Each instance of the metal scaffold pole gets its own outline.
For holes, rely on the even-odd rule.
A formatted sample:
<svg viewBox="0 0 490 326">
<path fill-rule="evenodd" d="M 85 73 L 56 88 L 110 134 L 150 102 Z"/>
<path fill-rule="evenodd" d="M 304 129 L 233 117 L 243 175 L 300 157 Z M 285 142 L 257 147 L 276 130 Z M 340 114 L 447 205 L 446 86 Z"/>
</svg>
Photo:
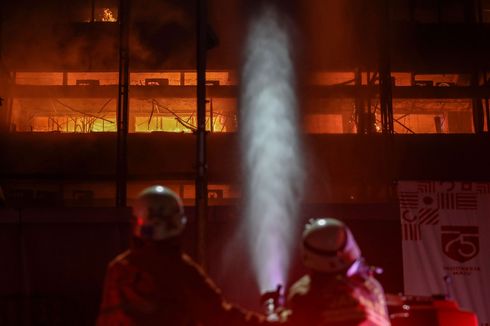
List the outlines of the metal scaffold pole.
<svg viewBox="0 0 490 326">
<path fill-rule="evenodd" d="M 390 15 L 389 0 L 381 0 L 380 5 L 379 54 L 379 78 L 380 102 L 382 126 L 382 132 L 385 134 L 394 134 L 393 119 L 392 88 L 391 68 L 390 57 Z"/>
<path fill-rule="evenodd" d="M 206 0 L 196 0 L 197 9 L 196 12 L 197 60 L 197 124 L 196 137 L 197 141 L 196 148 L 196 173 L 195 188 L 196 194 L 195 199 L 197 232 L 196 245 L 196 251 L 197 259 L 204 267 L 205 263 L 205 248 L 206 226 L 208 201 L 207 188 L 207 161 L 206 138 L 206 77 L 207 25 L 206 17 L 207 15 L 207 5 Z"/>
<path fill-rule="evenodd" d="M 119 74 L 118 91 L 117 114 L 117 139 L 116 168 L 116 207 L 125 207 L 127 203 L 127 162 L 128 158 L 127 147 L 128 123 L 129 89 L 129 12 L 129 0 L 119 0 L 119 7 L 118 17 L 119 29 Z"/>
<path fill-rule="evenodd" d="M 484 112 L 483 107 L 482 98 L 476 96 L 472 98 L 472 107 L 473 121 L 474 133 L 484 133 Z M 471 78 L 471 86 L 477 88 L 480 82 L 480 73 L 477 71 L 473 71 Z"/>
<path fill-rule="evenodd" d="M 356 92 L 357 92 L 355 100 L 355 108 L 357 123 L 357 134 L 366 134 L 367 132 L 366 115 L 364 103 L 364 99 L 360 93 L 360 90 L 362 86 L 362 71 L 358 67 L 355 71 L 355 78 Z"/>
</svg>

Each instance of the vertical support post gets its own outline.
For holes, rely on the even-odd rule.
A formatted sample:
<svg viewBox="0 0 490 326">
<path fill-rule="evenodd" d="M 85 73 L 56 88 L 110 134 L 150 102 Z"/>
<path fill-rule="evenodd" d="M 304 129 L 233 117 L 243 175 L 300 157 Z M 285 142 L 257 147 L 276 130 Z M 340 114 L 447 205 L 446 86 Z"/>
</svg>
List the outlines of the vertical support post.
<svg viewBox="0 0 490 326">
<path fill-rule="evenodd" d="M 482 99 L 478 97 L 475 96 L 472 100 L 472 108 L 473 120 L 474 132 L 477 133 L 482 133 L 484 129 L 484 121 L 483 110 Z M 471 85 L 476 90 L 479 86 L 479 75 L 480 75 L 478 71 L 472 72 Z"/>
<path fill-rule="evenodd" d="M 437 4 L 436 2 L 437 8 L 437 20 L 439 24 L 442 23 L 443 19 L 443 7 L 442 0 L 437 0 Z"/>
<path fill-rule="evenodd" d="M 464 19 L 466 23 L 476 23 L 478 19 L 477 6 L 476 1 L 478 0 L 465 0 L 463 1 L 464 9 Z"/>
<path fill-rule="evenodd" d="M 127 147 L 129 99 L 129 20 L 129 0 L 119 0 L 118 20 L 119 24 L 119 72 L 118 91 L 117 114 L 117 138 L 116 169 L 116 207 L 126 207 L 127 201 Z"/>
<path fill-rule="evenodd" d="M 30 270 L 28 264 L 28 258 L 25 240 L 24 223 L 25 223 L 22 218 L 22 215 L 19 210 L 18 215 L 18 219 L 19 223 L 18 228 L 19 250 L 19 264 L 22 270 L 21 279 L 21 284 L 20 284 L 22 293 L 21 304 L 21 321 L 20 325 L 27 326 L 32 325 L 32 298 L 31 279 L 31 275 Z"/>
<path fill-rule="evenodd" d="M 487 94 L 485 94 L 484 103 L 484 107 L 485 113 L 484 113 L 486 121 L 487 134 L 488 133 L 490 133 L 490 103 L 489 98 Z M 488 75 L 486 69 L 483 73 L 483 85 L 486 87 L 488 87 Z"/>
<path fill-rule="evenodd" d="M 483 24 L 483 7 L 482 0 L 477 0 L 476 6 L 477 14 L 477 23 L 481 24 L 482 22 Z"/>
<path fill-rule="evenodd" d="M 357 125 L 357 134 L 366 134 L 366 114 L 364 104 L 364 99 L 361 93 L 362 85 L 362 72 L 360 68 L 355 69 L 355 80 L 356 92 L 355 105 Z"/>
<path fill-rule="evenodd" d="M 4 75 L 9 74 L 4 70 L 3 61 L 3 37 L 2 39 L 3 31 L 3 11 L 2 4 L 0 4 L 0 131 L 8 131 L 8 127 L 9 121 L 7 120 L 7 116 L 5 108 L 6 104 L 5 97 L 7 86 L 8 84 Z"/>
<path fill-rule="evenodd" d="M 197 63 L 197 123 L 196 138 L 197 142 L 196 151 L 196 175 L 195 186 L 196 194 L 195 198 L 196 216 L 197 235 L 196 240 L 196 251 L 197 259 L 202 266 L 205 266 L 205 244 L 208 198 L 207 189 L 207 160 L 206 137 L 206 77 L 207 25 L 207 0 L 196 0 L 196 26 L 197 46 L 196 51 Z"/>
<path fill-rule="evenodd" d="M 416 4 L 416 0 L 409 0 L 409 18 L 411 23 L 415 22 L 415 16 Z"/>
<path fill-rule="evenodd" d="M 12 97 L 5 98 L 2 106 L 2 110 L 5 111 L 4 117 L 2 117 L 4 125 L 2 128 L 7 132 L 14 131 L 16 131 L 16 126 L 12 122 L 12 114 L 14 101 Z M 11 88 L 12 83 L 9 83 L 8 87 Z"/>
<path fill-rule="evenodd" d="M 184 86 L 185 84 L 185 72 L 181 71 L 180 74 L 180 86 Z"/>
<path fill-rule="evenodd" d="M 62 76 L 62 84 L 63 86 L 67 86 L 68 84 L 68 73 L 67 71 L 63 71 Z"/>
<path fill-rule="evenodd" d="M 490 133 L 490 102 L 488 97 L 487 96 L 484 100 L 484 106 L 486 119 L 486 123 L 487 133 Z"/>
<path fill-rule="evenodd" d="M 91 0 L 91 20 L 90 20 L 92 23 L 95 22 L 95 0 Z"/>
<path fill-rule="evenodd" d="M 367 126 L 366 129 L 366 133 L 369 134 L 376 133 L 375 123 L 376 124 L 375 114 L 372 110 L 371 92 L 370 91 L 372 86 L 374 82 L 371 77 L 371 72 L 368 70 L 366 73 L 366 80 L 369 91 L 368 94 L 369 94 L 366 100 L 366 105 L 367 113 L 366 122 Z"/>
<path fill-rule="evenodd" d="M 390 59 L 390 15 L 389 0 L 380 0 L 380 18 L 379 41 L 379 80 L 380 102 L 382 125 L 382 130 L 384 134 L 394 134 L 393 124 L 392 88 L 391 68 Z"/>
<path fill-rule="evenodd" d="M 210 132 L 213 133 L 214 131 L 214 119 L 213 104 L 213 100 L 211 97 L 209 100 L 209 114 L 210 128 Z"/>
<path fill-rule="evenodd" d="M 11 130 L 11 120 L 13 104 L 13 99 L 11 95 L 12 87 L 16 80 L 15 76 L 15 72 L 11 72 L 8 67 L 4 64 L 3 57 L 3 33 L 4 11 L 1 3 L 0 5 L 0 131 L 4 131 L 7 132 Z"/>
</svg>

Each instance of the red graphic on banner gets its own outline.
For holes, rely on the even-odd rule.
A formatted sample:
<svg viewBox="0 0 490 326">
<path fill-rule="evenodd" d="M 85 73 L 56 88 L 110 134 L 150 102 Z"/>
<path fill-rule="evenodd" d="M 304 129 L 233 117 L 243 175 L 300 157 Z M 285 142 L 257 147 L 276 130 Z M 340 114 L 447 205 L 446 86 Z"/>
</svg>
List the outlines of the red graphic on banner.
<svg viewBox="0 0 490 326">
<path fill-rule="evenodd" d="M 459 262 L 463 263 L 470 260 L 478 255 L 480 249 L 479 246 L 479 231 L 477 226 L 441 226 L 441 243 L 444 254 L 450 258 Z"/>
<path fill-rule="evenodd" d="M 408 241 L 416 241 L 421 240 L 421 225 L 436 225 L 440 222 L 439 215 L 439 210 L 436 208 L 420 208 L 415 214 L 412 210 L 406 209 L 402 211 L 401 215 L 402 221 L 402 234 L 403 240 Z"/>
<path fill-rule="evenodd" d="M 439 186 L 437 190 L 440 191 L 447 192 L 451 192 L 455 189 L 456 185 L 456 183 L 454 182 L 450 182 L 444 181 L 446 182 L 439 182 Z"/>
<path fill-rule="evenodd" d="M 401 222 L 410 223 L 416 222 L 417 218 L 418 218 L 417 214 L 412 214 L 412 211 L 410 210 L 405 209 L 401 214 L 402 219 L 403 221 Z"/>
<path fill-rule="evenodd" d="M 464 191 L 472 191 L 473 185 L 473 183 L 471 182 L 462 182 L 461 185 L 461 190 Z"/>
<path fill-rule="evenodd" d="M 428 181 L 426 182 L 419 182 L 417 185 L 417 191 L 421 193 L 431 193 L 435 192 L 435 182 L 433 181 Z"/>
<path fill-rule="evenodd" d="M 473 210 L 477 209 L 477 193 L 437 193 L 438 208 L 443 209 L 448 209 L 452 210 L 456 209 L 461 210 Z"/>
<path fill-rule="evenodd" d="M 435 199 L 437 197 L 434 195 L 426 195 L 422 198 L 422 202 L 423 206 L 428 207 L 437 208 L 437 203 Z"/>
<path fill-rule="evenodd" d="M 457 193 L 455 198 L 456 205 L 455 207 L 456 209 L 467 210 L 476 210 L 478 207 L 477 193 Z"/>
<path fill-rule="evenodd" d="M 408 241 L 414 241 L 421 240 L 421 233 L 419 225 L 415 224 L 411 224 L 405 223 L 403 224 L 402 225 L 402 236 L 403 240 Z"/>
<path fill-rule="evenodd" d="M 400 192 L 399 197 L 400 203 L 400 207 L 405 209 L 408 208 L 418 208 L 418 192 Z"/>
<path fill-rule="evenodd" d="M 423 208 L 419 210 L 418 217 L 418 224 L 421 225 L 437 225 L 439 222 L 439 209 Z"/>
<path fill-rule="evenodd" d="M 472 193 L 459 192 L 455 193 L 439 192 L 432 194 L 426 194 L 421 196 L 416 192 L 400 192 L 399 197 L 401 209 L 416 209 L 422 206 L 427 208 L 428 207 L 449 210 L 476 210 L 478 207 L 478 193 Z"/>
<path fill-rule="evenodd" d="M 456 207 L 456 201 L 455 199 L 456 197 L 454 193 L 438 193 L 438 207 L 442 209 L 455 209 Z"/>
<path fill-rule="evenodd" d="M 490 193 L 490 183 L 477 183 L 476 186 L 476 191 L 479 193 Z"/>
</svg>

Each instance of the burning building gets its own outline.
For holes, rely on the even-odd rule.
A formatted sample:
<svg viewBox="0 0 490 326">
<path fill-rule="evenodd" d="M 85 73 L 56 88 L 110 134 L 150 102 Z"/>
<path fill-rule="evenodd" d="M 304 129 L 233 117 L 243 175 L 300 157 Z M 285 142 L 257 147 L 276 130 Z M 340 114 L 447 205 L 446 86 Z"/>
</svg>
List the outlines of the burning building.
<svg viewBox="0 0 490 326">
<path fill-rule="evenodd" d="M 340 134 L 377 135 L 383 133 L 398 135 L 459 134 L 483 133 L 488 130 L 485 65 L 486 43 L 481 40 L 486 30 L 486 4 L 472 8 L 464 1 L 433 5 L 404 2 L 392 4 L 387 22 L 381 20 L 379 6 L 358 1 L 342 3 L 318 2 L 297 6 L 295 15 L 301 48 L 297 63 L 301 76 L 301 115 L 304 131 L 314 139 Z M 118 84 L 118 2 L 97 0 L 74 2 L 68 5 L 53 1 L 51 5 L 38 8 L 29 2 L 5 4 L 2 26 L 2 105 L 1 124 L 11 147 L 16 148 L 16 135 L 31 135 L 34 147 L 45 138 L 60 139 L 74 137 L 80 139 L 101 139 L 116 131 Z M 191 4 L 148 1 L 132 8 L 130 38 L 130 96 L 128 126 L 130 136 L 158 139 L 168 137 L 187 138 L 197 126 L 195 86 L 197 79 L 194 63 L 194 13 Z M 240 53 L 244 19 L 240 13 L 240 4 L 226 4 L 228 15 L 218 15 L 223 5 L 215 1 L 210 4 L 210 23 L 219 33 L 210 31 L 209 41 L 216 44 L 218 33 L 220 45 L 208 51 L 206 124 L 212 146 L 213 138 L 230 138 L 237 129 L 237 87 L 240 71 Z M 13 175 L 29 174 L 39 176 L 48 173 L 41 168 L 31 171 L 5 166 L 3 186 L 8 197 L 23 190 Z M 236 197 L 233 178 L 216 172 L 216 194 Z M 143 178 L 170 182 L 187 194 L 192 192 L 192 176 L 188 181 L 170 176 L 154 175 Z M 72 194 L 57 194 L 64 200 Z M 187 172 L 191 177 L 193 169 L 189 165 Z M 153 8 L 152 13 L 145 11 L 146 6 Z M 7 151 L 12 160 L 16 155 Z M 329 201 L 328 196 L 317 200 Z M 101 174 L 95 170 L 87 173 Z"/>
</svg>

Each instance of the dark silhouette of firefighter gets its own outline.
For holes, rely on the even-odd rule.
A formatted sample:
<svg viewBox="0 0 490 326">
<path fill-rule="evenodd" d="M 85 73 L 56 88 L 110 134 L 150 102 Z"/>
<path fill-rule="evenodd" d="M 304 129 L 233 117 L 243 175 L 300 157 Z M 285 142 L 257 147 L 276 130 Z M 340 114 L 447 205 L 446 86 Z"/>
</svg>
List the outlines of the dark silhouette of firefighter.
<svg viewBox="0 0 490 326">
<path fill-rule="evenodd" d="M 309 273 L 301 278 L 290 288 L 287 299 L 288 311 L 288 322 L 292 325 L 301 325 L 318 326 L 322 325 L 347 326 L 355 325 L 370 326 L 386 326 L 390 324 L 384 293 L 380 283 L 373 277 L 373 269 L 365 264 L 358 246 L 350 230 L 345 224 L 338 220 L 330 218 L 318 218 L 310 221 L 305 228 L 302 240 L 302 257 L 304 265 L 309 269 Z"/>
<path fill-rule="evenodd" d="M 163 186 L 153 186 L 142 191 L 134 206 L 135 223 L 133 230 L 135 245 L 129 250 L 115 258 L 108 266 L 102 300 L 97 325 L 186 325 L 255 325 L 264 322 L 264 318 L 260 315 L 245 311 L 223 300 L 220 291 L 200 267 L 188 256 L 181 251 L 180 236 L 185 226 L 186 221 L 181 200 L 174 192 Z"/>
</svg>

